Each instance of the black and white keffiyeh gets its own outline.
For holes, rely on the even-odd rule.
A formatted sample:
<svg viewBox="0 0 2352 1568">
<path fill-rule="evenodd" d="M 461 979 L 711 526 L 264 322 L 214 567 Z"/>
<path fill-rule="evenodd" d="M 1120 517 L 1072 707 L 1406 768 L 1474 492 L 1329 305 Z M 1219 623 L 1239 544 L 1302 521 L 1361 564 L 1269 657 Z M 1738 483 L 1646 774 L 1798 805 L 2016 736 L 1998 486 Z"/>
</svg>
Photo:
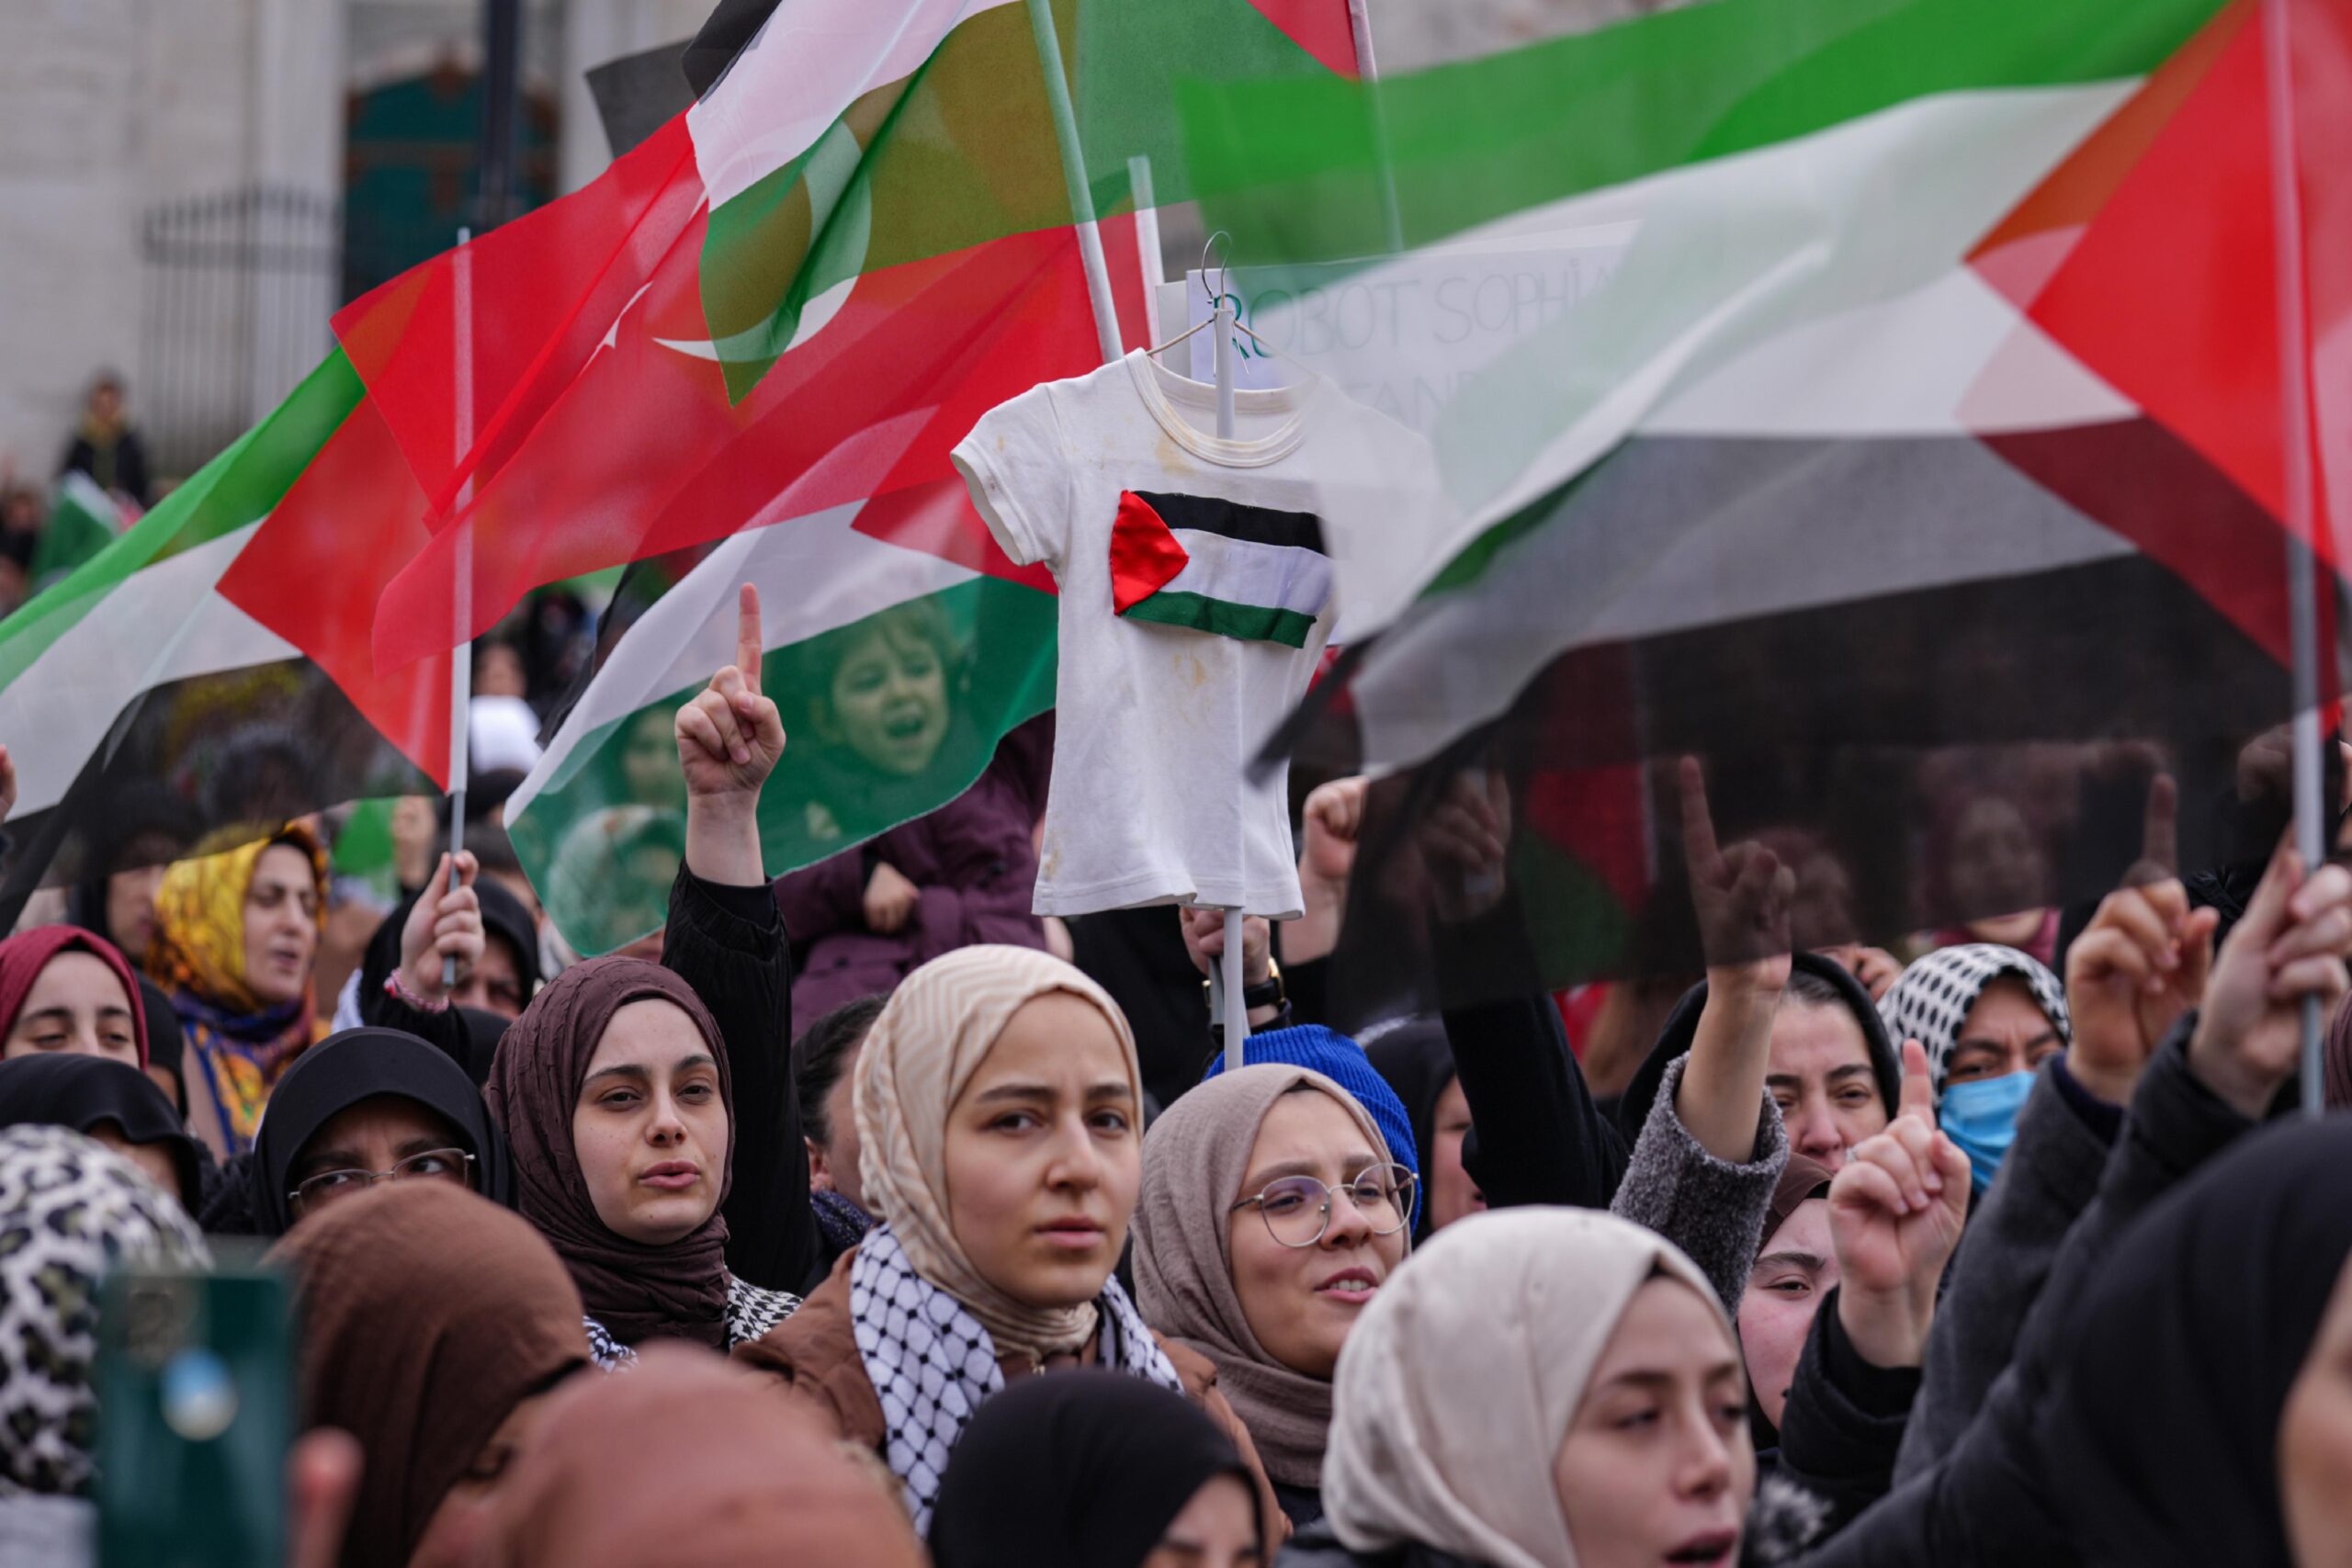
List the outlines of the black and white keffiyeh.
<svg viewBox="0 0 2352 1568">
<path fill-rule="evenodd" d="M 729 1273 L 728 1277 L 727 1342 L 729 1348 L 759 1338 L 798 1309 L 803 1299 L 794 1293 L 753 1285 Z M 592 1314 L 583 1319 L 593 1362 L 600 1370 L 609 1371 L 633 1367 L 638 1362 L 635 1348 L 620 1341 Z"/>
<path fill-rule="evenodd" d="M 948 1292 L 918 1275 L 888 1224 L 869 1232 L 856 1252 L 851 1269 L 851 1304 L 855 1345 L 881 1404 L 887 1426 L 886 1461 L 901 1482 L 917 1532 L 926 1534 L 948 1457 L 979 1404 L 1004 1386 L 995 1344 L 987 1328 Z M 1100 1326 L 1098 1363 L 1182 1393 L 1181 1380 L 1114 1277 L 1096 1301 Z"/>
<path fill-rule="evenodd" d="M 1987 985 L 1999 975 L 2013 975 L 2022 979 L 2063 1043 L 2072 1038 L 2063 982 L 2050 969 L 2022 951 L 1996 944 L 1973 943 L 1934 950 L 1910 964 L 1878 1005 L 1880 1012 L 1894 1040 L 1918 1039 L 1928 1054 L 1931 1086 L 1939 1100 L 1959 1032 Z"/>
</svg>

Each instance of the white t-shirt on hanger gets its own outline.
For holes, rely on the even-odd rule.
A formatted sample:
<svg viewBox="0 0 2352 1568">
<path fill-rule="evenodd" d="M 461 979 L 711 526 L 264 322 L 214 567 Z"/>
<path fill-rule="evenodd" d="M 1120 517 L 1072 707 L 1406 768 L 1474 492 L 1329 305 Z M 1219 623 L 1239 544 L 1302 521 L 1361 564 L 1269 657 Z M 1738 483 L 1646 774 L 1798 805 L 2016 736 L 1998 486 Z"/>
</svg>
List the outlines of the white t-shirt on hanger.
<svg viewBox="0 0 2352 1568">
<path fill-rule="evenodd" d="M 1237 391 L 1234 439 L 1215 436 L 1215 388 L 1177 375 L 1138 351 L 1083 377 L 1036 387 L 988 412 L 952 455 L 983 518 L 1015 563 L 1045 562 L 1059 582 L 1058 725 L 1034 910 L 1069 916 L 1158 902 L 1196 903 L 1289 919 L 1302 908 L 1286 803 L 1286 768 L 1251 784 L 1247 764 L 1306 692 L 1333 621 L 1331 570 L 1321 525 L 1336 497 L 1363 496 L 1363 476 L 1393 459 L 1401 427 L 1315 378 L 1291 389 Z"/>
</svg>

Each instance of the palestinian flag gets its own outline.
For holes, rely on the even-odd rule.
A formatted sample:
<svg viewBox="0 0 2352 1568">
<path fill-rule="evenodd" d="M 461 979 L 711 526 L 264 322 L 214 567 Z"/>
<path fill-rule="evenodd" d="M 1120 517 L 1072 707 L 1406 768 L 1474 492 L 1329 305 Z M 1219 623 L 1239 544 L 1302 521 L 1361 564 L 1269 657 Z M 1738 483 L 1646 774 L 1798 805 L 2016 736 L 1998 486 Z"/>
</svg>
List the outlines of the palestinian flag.
<svg viewBox="0 0 2352 1568">
<path fill-rule="evenodd" d="M 373 621 L 376 668 L 392 671 L 487 628 L 537 585 L 636 561 L 693 562 L 632 585 L 668 589 L 609 649 L 510 812 L 510 831 L 559 924 L 582 951 L 600 951 L 658 924 L 675 853 L 677 806 L 655 764 L 674 707 L 729 655 L 735 586 L 749 579 L 763 589 L 771 691 L 785 704 L 793 752 L 763 797 L 770 869 L 803 865 L 949 800 L 978 775 L 1004 730 L 1050 705 L 1055 645 L 1051 578 L 1011 565 L 973 510 L 947 454 L 986 411 L 1038 383 L 1091 371 L 1102 357 L 1030 9 L 995 0 L 928 0 L 889 8 L 857 0 L 786 0 L 701 102 L 617 162 L 599 184 L 388 285 L 337 317 L 337 333 L 416 477 L 415 521 L 434 536 L 390 583 Z M 1324 73 L 1316 43 L 1347 36 L 1345 1 L 1204 0 L 1150 7 L 1063 1 L 1055 8 L 1102 210 L 1124 199 L 1128 155 L 1158 151 L 1175 172 L 1172 62 L 1219 73 Z M 1130 216 L 1101 223 L 1123 335 L 1139 345 L 1147 335 Z M 868 712 L 839 683 L 865 674 L 902 687 L 890 712 Z M 1137 101 L 1162 106 L 1148 144 L 1125 130 Z M 469 600 L 451 611 L 459 559 L 470 560 Z M 606 874 L 616 851 L 643 876 Z"/>
<path fill-rule="evenodd" d="M 1329 82 L 1202 91 L 1188 124 L 1209 219 L 1286 260 L 1327 260 L 1373 249 L 1389 194 L 1413 250 L 1361 265 L 1367 290 L 1416 277 L 1448 246 L 1533 248 L 1605 231 L 1628 236 L 1609 279 L 1572 307 L 1529 312 L 1430 417 L 1452 530 L 1334 529 L 1340 593 L 1389 623 L 1292 741 L 1391 773 L 1375 832 L 1396 855 L 1458 784 L 1500 784 L 1512 807 L 1511 884 L 1529 918 L 1466 989 L 1696 964 L 1676 837 L 1672 759 L 1703 757 L 1724 834 L 1754 834 L 1800 870 L 1801 943 L 1873 938 L 2100 893 L 2142 850 L 2151 780 L 2161 772 L 2192 802 L 2230 793 L 2239 743 L 2287 715 L 2285 552 L 2330 545 L 2288 533 L 2270 127 L 2259 6 L 2212 0 L 1726 0 L 1363 89 Z M 2340 15 L 2296 3 L 2293 59 L 2310 344 L 2332 344 L 2352 310 L 2345 194 L 2328 156 L 2352 107 L 2352 52 Z M 1604 876 L 1591 829 L 1539 806 L 1620 779 L 1615 818 L 1645 835 L 1645 877 Z M 2183 863 L 2222 852 L 2208 812 L 2182 816 Z M 2320 451 L 2323 519 L 2345 502 L 2340 445 Z M 1420 928 L 1393 909 L 1350 923 L 1363 940 Z M 1409 371 L 1411 344 L 1362 355 L 1359 373 Z M 1365 974 L 1412 964 L 1366 953 Z"/>
<path fill-rule="evenodd" d="M 73 470 L 62 477 L 55 490 L 48 517 L 35 548 L 29 576 L 35 591 L 48 587 L 67 571 L 99 553 L 121 532 L 124 520 L 115 500 L 84 471 Z"/>
<path fill-rule="evenodd" d="M 365 627 L 391 566 L 422 545 L 424 534 L 384 530 L 371 499 L 413 490 L 413 480 L 339 354 L 320 366 L 268 418 L 0 626 L 0 734 L 17 767 L 19 787 L 0 909 L 10 920 L 33 888 L 117 868 L 118 837 L 160 789 L 178 802 L 173 819 L 199 832 L 269 833 L 293 817 L 348 800 L 439 787 L 447 768 L 449 671 L 446 654 L 386 679 L 373 674 Z"/>
<path fill-rule="evenodd" d="M 377 626 L 376 657 L 388 669 L 488 629 L 534 586 L 719 539 L 741 528 L 896 494 L 902 509 L 940 514 L 956 487 L 945 453 L 983 411 L 1036 382 L 1084 372 L 1100 361 L 1030 7 L 1002 0 L 925 0 L 888 7 L 855 0 L 785 0 L 707 96 L 582 191 L 388 284 L 339 314 L 335 331 L 416 472 L 434 542 L 395 581 Z M 1183 76 L 1320 75 L 1334 37 L 1346 38 L 1346 0 L 1056 0 L 1057 17 L 1097 209 L 1115 215 L 1125 197 L 1128 157 L 1157 152 L 1169 168 L 1160 199 L 1184 199 L 1172 100 Z M 1101 225 L 1123 336 L 1136 344 L 1146 336 L 1131 219 Z M 1090 332 L 1082 360 L 1060 335 L 1038 342 L 1027 323 L 1069 301 Z M 453 622 L 448 592 L 463 539 L 472 554 L 472 601 Z M 963 507 L 956 548 L 975 558 L 993 552 L 978 518 Z"/>
<path fill-rule="evenodd" d="M 1194 496 L 1128 491 L 1122 493 L 1112 534 L 1111 562 L 1114 613 L 1132 619 L 1301 649 L 1331 595 L 1332 579 L 1319 519 L 1315 515 Z"/>
</svg>

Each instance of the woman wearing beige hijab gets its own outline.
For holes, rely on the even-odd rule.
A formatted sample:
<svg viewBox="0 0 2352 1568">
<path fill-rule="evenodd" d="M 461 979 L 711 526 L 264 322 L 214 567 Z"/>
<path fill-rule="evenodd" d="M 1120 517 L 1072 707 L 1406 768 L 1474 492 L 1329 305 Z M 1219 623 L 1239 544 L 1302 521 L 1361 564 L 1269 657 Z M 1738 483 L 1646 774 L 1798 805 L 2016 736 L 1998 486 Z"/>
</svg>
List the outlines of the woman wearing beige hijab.
<svg viewBox="0 0 2352 1568">
<path fill-rule="evenodd" d="M 1011 1379 L 1068 1365 L 1102 1365 L 1188 1393 L 1225 1427 L 1256 1472 L 1248 1434 L 1215 1386 L 1215 1371 L 1204 1358 L 1157 1340 L 1111 1273 L 1124 1247 L 1140 1179 L 1141 1089 L 1132 1035 L 1115 1003 L 1081 972 L 1041 952 L 977 945 L 933 960 L 902 981 L 871 1030 L 859 1060 L 853 1096 L 865 1196 L 880 1221 L 791 1319 L 734 1353 L 775 1375 L 838 1437 L 873 1448 L 900 1482 L 918 1529 L 926 1529 L 948 1458 L 977 1406 Z"/>
<path fill-rule="evenodd" d="M 1323 1457 L 1331 1414 L 1331 1377 L 1344 1342 L 1407 1253 L 1416 1186 L 1411 1173 L 1395 1163 L 1370 1115 L 1336 1081 L 1308 1068 L 1267 1064 L 1221 1075 L 1185 1093 L 1159 1119 L 1146 1142 L 1142 1196 L 1136 1221 L 1135 1278 L 1145 1317 L 1159 1332 L 1215 1365 L 1220 1387 L 1248 1426 L 1290 1521 L 1302 1527 L 1320 1517 Z"/>
<path fill-rule="evenodd" d="M 1325 1519 L 1283 1554 L 1284 1568 L 1476 1564 L 1493 1568 L 1615 1568 L 1616 1564 L 1674 1562 L 1724 1568 L 1736 1561 L 1757 1472 L 1747 1428 L 1747 1388 L 1734 1329 L 1706 1276 L 1680 1251 L 1651 1231 L 1594 1211 L 1524 1207 L 1469 1217 L 1438 1235 L 1382 1292 L 1350 1337 L 1336 1375 L 1336 1413 L 1324 1469 Z"/>
</svg>

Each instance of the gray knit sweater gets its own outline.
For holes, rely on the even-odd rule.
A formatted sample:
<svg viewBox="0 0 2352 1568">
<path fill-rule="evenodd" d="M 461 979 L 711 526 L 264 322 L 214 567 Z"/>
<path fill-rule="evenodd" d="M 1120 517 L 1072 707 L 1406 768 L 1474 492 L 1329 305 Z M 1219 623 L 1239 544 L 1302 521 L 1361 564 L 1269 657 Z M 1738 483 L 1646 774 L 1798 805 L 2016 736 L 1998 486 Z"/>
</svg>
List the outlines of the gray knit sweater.
<svg viewBox="0 0 2352 1568">
<path fill-rule="evenodd" d="M 1762 1097 L 1753 1159 L 1738 1166 L 1716 1158 L 1699 1144 L 1679 1121 L 1674 1104 L 1688 1061 L 1687 1055 L 1668 1064 L 1611 1208 L 1612 1213 L 1656 1231 L 1684 1251 L 1711 1280 L 1728 1312 L 1736 1314 L 1759 1247 L 1772 1193 L 1790 1155 L 1780 1111 L 1769 1093 Z"/>
</svg>

